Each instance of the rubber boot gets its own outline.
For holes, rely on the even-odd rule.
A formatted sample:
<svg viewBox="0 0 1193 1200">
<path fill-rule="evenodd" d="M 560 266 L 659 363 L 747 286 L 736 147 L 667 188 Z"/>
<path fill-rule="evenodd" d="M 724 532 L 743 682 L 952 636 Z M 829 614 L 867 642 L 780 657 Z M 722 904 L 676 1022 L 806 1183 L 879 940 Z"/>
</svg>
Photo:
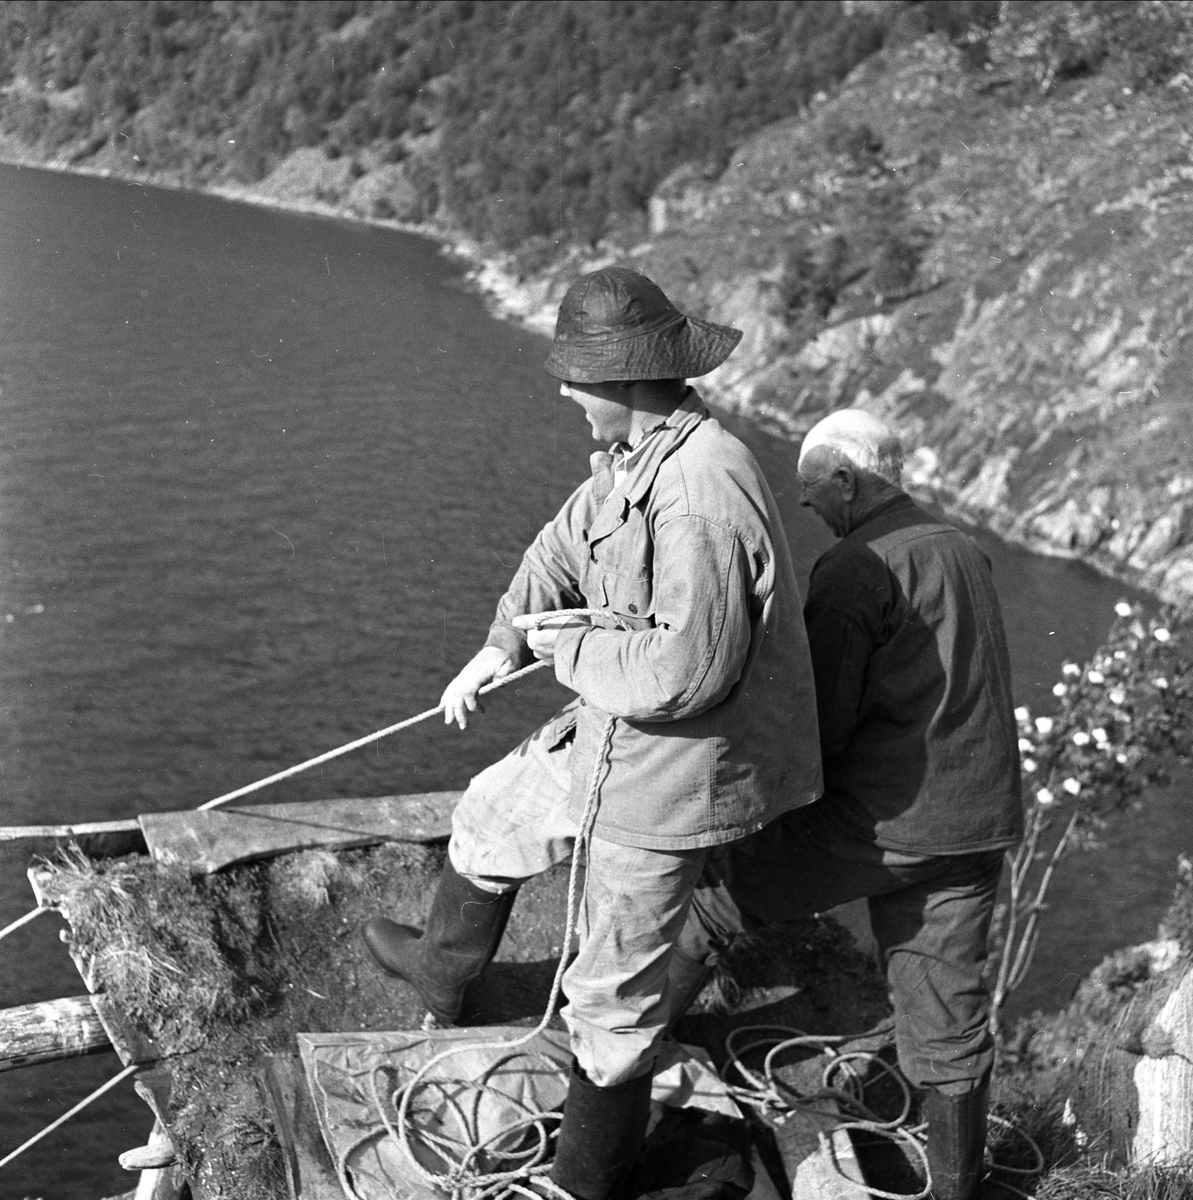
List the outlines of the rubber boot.
<svg viewBox="0 0 1193 1200">
<path fill-rule="evenodd" d="M 985 1170 L 984 1156 L 987 1120 L 987 1083 L 968 1092 L 959 1094 L 946 1094 L 929 1088 L 925 1093 L 924 1111 L 928 1124 L 927 1157 L 932 1183 L 931 1200 L 977 1200 Z"/>
<path fill-rule="evenodd" d="M 445 865 L 429 914 L 425 932 L 379 915 L 367 920 L 361 934 L 370 954 L 382 969 L 414 986 L 438 1026 L 452 1026 L 460 1017 L 468 984 L 480 975 L 497 950 L 518 889 L 498 894 L 480 888 L 456 872 L 449 859 Z"/>
<path fill-rule="evenodd" d="M 591 1082 L 577 1064 L 573 1064 L 551 1175 L 552 1182 L 580 1200 L 617 1200 L 642 1148 L 650 1110 L 651 1072 L 610 1087 L 600 1087 Z"/>
</svg>

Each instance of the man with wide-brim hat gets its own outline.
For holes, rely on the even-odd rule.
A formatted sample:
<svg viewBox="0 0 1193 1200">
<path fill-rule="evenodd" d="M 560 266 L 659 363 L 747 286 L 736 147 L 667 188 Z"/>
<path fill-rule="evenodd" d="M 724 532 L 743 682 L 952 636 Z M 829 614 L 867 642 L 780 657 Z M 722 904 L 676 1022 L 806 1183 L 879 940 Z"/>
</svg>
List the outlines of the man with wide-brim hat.
<svg viewBox="0 0 1193 1200">
<path fill-rule="evenodd" d="M 578 952 L 564 978 L 566 1022 L 576 1060 L 551 1176 L 555 1186 L 583 1200 L 607 1200 L 622 1188 L 644 1136 L 655 1053 L 674 1001 L 668 973 L 677 971 L 675 942 L 708 853 L 817 798 L 821 790 L 814 689 L 798 588 L 775 502 L 750 451 L 715 420 L 686 380 L 708 373 L 725 360 L 742 337 L 738 330 L 683 314 L 646 275 L 611 266 L 583 276 L 562 300 L 547 370 L 585 413 L 596 439 L 610 448 L 593 455 L 593 471 L 532 543 L 500 604 L 485 644 L 442 694 L 446 720 L 466 728 L 480 688 L 539 658 L 553 662 L 556 677 L 578 697 L 515 751 L 474 778 L 454 813 L 448 862 L 423 932 L 374 916 L 363 935 L 382 968 L 414 985 L 441 1025 L 460 1018 L 466 985 L 480 974 L 498 946 L 518 885 L 570 856 L 578 839 L 586 845 L 586 883 L 578 919 Z M 589 609 L 585 619 L 541 625 L 540 613 Z"/>
</svg>

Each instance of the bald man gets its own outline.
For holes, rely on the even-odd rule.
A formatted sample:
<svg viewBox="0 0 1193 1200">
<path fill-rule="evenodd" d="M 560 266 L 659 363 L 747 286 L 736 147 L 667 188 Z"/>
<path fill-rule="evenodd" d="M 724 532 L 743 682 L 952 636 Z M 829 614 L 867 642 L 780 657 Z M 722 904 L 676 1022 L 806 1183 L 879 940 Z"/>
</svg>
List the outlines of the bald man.
<svg viewBox="0 0 1193 1200">
<path fill-rule="evenodd" d="M 841 540 L 817 560 L 804 609 L 816 687 L 825 791 L 819 802 L 781 817 L 757 835 L 726 849 L 706 872 L 681 944 L 684 964 L 714 962 L 741 932 L 821 912 L 857 898 L 868 897 L 871 924 L 892 995 L 899 1065 L 923 1093 L 935 1200 L 975 1200 L 983 1173 L 987 1091 L 993 1056 L 984 973 L 989 928 L 1005 851 L 1023 835 L 1017 746 L 1004 627 L 987 559 L 971 538 L 917 506 L 901 488 L 902 452 L 895 430 L 860 410 L 841 410 L 822 420 L 806 436 L 797 464 L 803 499 Z"/>
</svg>

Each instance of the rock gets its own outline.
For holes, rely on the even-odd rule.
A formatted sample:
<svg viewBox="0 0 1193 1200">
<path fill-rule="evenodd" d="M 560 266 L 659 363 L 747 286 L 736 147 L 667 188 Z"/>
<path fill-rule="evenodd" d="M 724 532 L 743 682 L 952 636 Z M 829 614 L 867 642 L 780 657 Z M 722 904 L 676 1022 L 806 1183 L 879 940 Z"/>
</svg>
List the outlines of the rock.
<svg viewBox="0 0 1193 1200">
<path fill-rule="evenodd" d="M 1145 1053 L 1135 1066 L 1133 1078 L 1138 1097 L 1139 1121 L 1132 1144 L 1132 1155 L 1136 1162 L 1160 1165 L 1181 1163 L 1193 1154 L 1193 969 L 1188 969 L 1144 1034 L 1142 1042 Z"/>
<path fill-rule="evenodd" d="M 1140 570 L 1146 570 L 1181 544 L 1187 536 L 1190 506 L 1182 501 L 1156 519 L 1136 546 L 1129 560 L 1130 565 Z"/>
<path fill-rule="evenodd" d="M 1184 607 L 1193 606 L 1193 548 L 1186 548 L 1163 567 L 1163 571 L 1158 577 L 1154 575 L 1149 579 L 1145 577 L 1144 583 L 1151 585 L 1159 596 L 1166 601 Z"/>
<path fill-rule="evenodd" d="M 1033 535 L 1045 542 L 1057 551 L 1066 553 L 1091 551 L 1098 545 L 1109 531 L 1107 519 L 1082 507 L 1075 499 L 1067 499 L 1060 509 L 1036 515 L 1031 521 L 1029 527 Z"/>
</svg>

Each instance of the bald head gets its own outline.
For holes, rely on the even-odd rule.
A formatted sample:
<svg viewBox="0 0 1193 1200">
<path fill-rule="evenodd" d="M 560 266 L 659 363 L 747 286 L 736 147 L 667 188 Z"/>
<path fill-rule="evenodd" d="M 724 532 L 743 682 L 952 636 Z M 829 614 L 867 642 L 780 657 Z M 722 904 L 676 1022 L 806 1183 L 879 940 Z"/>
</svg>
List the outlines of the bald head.
<svg viewBox="0 0 1193 1200">
<path fill-rule="evenodd" d="M 902 446 L 897 433 L 887 422 L 859 409 L 843 409 L 832 413 L 816 424 L 805 437 L 800 450 L 798 465 L 801 472 L 809 455 L 830 467 L 844 462 L 856 471 L 876 475 L 889 484 L 900 486 L 903 461 Z"/>
</svg>

